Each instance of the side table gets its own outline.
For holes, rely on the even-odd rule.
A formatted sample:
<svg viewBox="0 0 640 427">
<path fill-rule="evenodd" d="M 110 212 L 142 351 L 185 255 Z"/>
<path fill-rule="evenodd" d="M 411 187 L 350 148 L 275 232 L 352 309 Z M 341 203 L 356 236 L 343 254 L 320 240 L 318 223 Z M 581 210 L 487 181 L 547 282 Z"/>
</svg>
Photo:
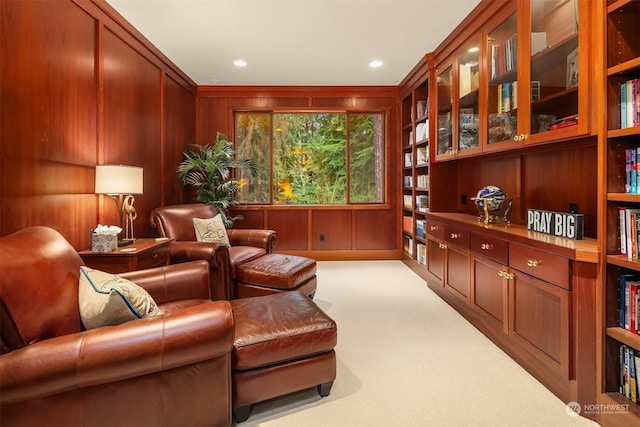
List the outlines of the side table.
<svg viewBox="0 0 640 427">
<path fill-rule="evenodd" d="M 85 250 L 78 253 L 86 265 L 94 269 L 114 274 L 162 266 L 169 265 L 170 261 L 170 257 L 169 246 L 173 239 L 163 238 L 156 239 L 152 238 L 137 238 L 132 245 L 119 248 L 112 252 L 102 253 Z"/>
</svg>

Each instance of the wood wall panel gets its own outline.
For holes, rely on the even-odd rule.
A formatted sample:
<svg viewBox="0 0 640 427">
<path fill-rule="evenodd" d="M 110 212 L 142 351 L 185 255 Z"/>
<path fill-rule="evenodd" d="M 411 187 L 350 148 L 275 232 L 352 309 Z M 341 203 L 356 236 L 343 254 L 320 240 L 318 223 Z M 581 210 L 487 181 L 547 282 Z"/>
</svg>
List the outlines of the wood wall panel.
<svg viewBox="0 0 640 427">
<path fill-rule="evenodd" d="M 100 148 L 103 154 L 100 163 L 139 166 L 144 168 L 144 194 L 135 195 L 135 206 L 140 220 L 135 222 L 134 236 L 138 237 L 150 235 L 149 216 L 151 210 L 162 204 L 160 183 L 162 174 L 161 165 L 162 158 L 161 145 L 161 74 L 159 69 L 142 57 L 126 43 L 109 31 L 105 31 L 103 52 L 104 70 L 104 146 Z M 106 207 L 99 212 L 100 223 L 118 224 L 118 217 L 114 203 L 105 203 Z"/>
<path fill-rule="evenodd" d="M 398 219 L 393 210 L 389 210 L 381 211 L 376 209 L 354 211 L 354 241 L 354 249 L 359 250 L 388 250 L 395 249 L 398 243 L 393 240 L 398 238 L 396 223 Z"/>
<path fill-rule="evenodd" d="M 96 219 L 96 206 L 93 185 L 95 154 L 96 115 L 95 44 L 95 21 L 74 4 L 69 2 L 31 1 L 4 1 L 0 2 L 0 27 L 2 31 L 0 50 L 0 123 L 1 157 L 0 161 L 1 197 L 1 234 L 6 235 L 28 226 L 41 225 L 57 229 L 74 245 L 81 246 L 90 241 L 90 231 Z"/>
<path fill-rule="evenodd" d="M 184 196 L 183 187 L 177 175 L 177 169 L 183 159 L 183 152 L 186 145 L 195 143 L 195 107 L 195 96 L 171 78 L 165 75 L 164 82 L 164 95 L 162 104 L 164 108 L 163 114 L 164 122 L 164 130 L 162 151 L 163 155 L 163 190 L 162 199 L 165 205 L 180 204 L 188 202 Z"/>
<path fill-rule="evenodd" d="M 116 223 L 115 204 L 107 197 L 94 195 L 95 165 L 105 163 L 135 164 L 144 167 L 145 194 L 137 197 L 136 236 L 148 235 L 148 210 L 163 203 L 163 194 L 181 195 L 174 187 L 163 189 L 167 182 L 163 178 L 175 173 L 176 152 L 182 152 L 182 144 L 195 136 L 196 85 L 176 68 L 103 0 L 1 0 L 0 5 L 0 98 L 0 235 L 6 235 L 28 226 L 43 225 L 57 229 L 78 251 L 90 247 L 90 231 L 99 222 Z M 162 153 L 165 121 L 168 129 L 164 144 L 172 148 L 163 161 Z M 171 77 L 176 83 L 161 84 L 163 74 Z M 170 105 L 162 117 L 164 92 Z"/>
<path fill-rule="evenodd" d="M 352 210 L 312 210 L 311 213 L 312 222 L 310 240 L 312 250 L 348 250 L 352 249 Z M 324 237 L 324 241 L 319 240 L 321 233 Z"/>
<path fill-rule="evenodd" d="M 274 210 L 268 212 L 267 228 L 276 230 L 277 235 L 276 251 L 287 250 L 300 250 L 304 251 L 308 250 L 308 246 L 307 242 L 309 226 L 307 209 L 292 209 L 290 210 Z"/>
</svg>

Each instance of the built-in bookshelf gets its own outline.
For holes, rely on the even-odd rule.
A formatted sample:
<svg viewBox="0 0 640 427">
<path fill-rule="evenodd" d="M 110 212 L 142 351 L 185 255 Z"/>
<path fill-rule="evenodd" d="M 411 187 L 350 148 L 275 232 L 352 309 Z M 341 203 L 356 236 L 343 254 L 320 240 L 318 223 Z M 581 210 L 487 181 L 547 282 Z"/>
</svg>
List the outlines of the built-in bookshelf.
<svg viewBox="0 0 640 427">
<path fill-rule="evenodd" d="M 640 337 L 638 333 L 638 319 L 640 276 L 640 261 L 638 257 L 638 242 L 640 219 L 640 193 L 638 189 L 638 149 L 640 145 L 640 102 L 638 98 L 638 82 L 640 78 L 640 1 L 620 0 L 606 2 L 606 30 L 604 35 L 606 70 L 605 84 L 607 105 L 603 139 L 605 146 L 606 209 L 605 232 L 606 268 L 604 290 L 605 330 L 602 375 L 602 388 L 598 403 L 609 405 L 621 405 L 628 409 L 614 418 L 609 414 L 600 414 L 599 421 L 603 424 L 640 425 L 640 410 L 637 379 L 640 363 L 636 364 L 636 359 L 640 354 Z"/>
<path fill-rule="evenodd" d="M 425 235 L 424 231 L 425 223 L 425 216 L 430 207 L 430 155 L 431 125 L 430 118 L 431 100 L 429 91 L 430 55 L 418 64 L 409 77 L 405 88 L 406 94 L 402 99 L 402 171 L 403 251 L 405 256 L 418 263 L 424 265 L 426 256 Z"/>
</svg>

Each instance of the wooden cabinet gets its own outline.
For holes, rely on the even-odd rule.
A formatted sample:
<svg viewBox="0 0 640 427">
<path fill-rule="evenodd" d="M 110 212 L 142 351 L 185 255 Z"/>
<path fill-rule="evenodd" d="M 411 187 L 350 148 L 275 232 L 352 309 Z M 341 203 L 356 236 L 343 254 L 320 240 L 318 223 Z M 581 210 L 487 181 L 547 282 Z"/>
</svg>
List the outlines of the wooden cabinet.
<svg viewBox="0 0 640 427">
<path fill-rule="evenodd" d="M 598 421 L 603 424 L 640 425 L 640 406 L 625 396 L 621 374 L 621 355 L 628 350 L 631 354 L 640 352 L 640 336 L 620 324 L 619 317 L 624 291 L 620 289 L 621 276 L 629 274 L 640 276 L 640 263 L 634 255 L 629 256 L 622 253 L 628 251 L 624 229 L 621 233 L 620 208 L 640 209 L 640 192 L 630 180 L 627 156 L 637 152 L 640 145 L 640 118 L 637 114 L 638 98 L 637 88 L 634 92 L 634 82 L 640 82 L 640 1 L 610 0 L 601 5 L 605 31 L 602 40 L 605 46 L 604 60 L 606 64 L 603 99 L 606 103 L 606 113 L 600 117 L 600 135 L 605 169 L 602 174 L 604 193 L 603 201 L 606 207 L 602 219 L 604 235 L 601 244 L 606 256 L 603 278 L 603 316 L 604 322 L 601 377 L 599 381 L 599 403 L 605 405 L 627 405 L 629 409 L 615 416 L 605 413 L 599 414 Z"/>
<path fill-rule="evenodd" d="M 596 264 L 598 255 L 597 242 L 593 239 L 575 241 L 559 238 L 550 239 L 540 233 L 530 232 L 521 226 L 479 223 L 475 217 L 463 214 L 430 212 L 427 216 L 427 282 L 429 287 L 444 299 L 557 395 L 566 401 L 582 399 L 596 399 L 592 380 L 595 367 L 595 330 L 581 327 L 595 322 L 595 313 L 585 305 L 584 295 L 594 294 L 596 286 L 596 268 L 584 268 L 585 264 Z M 585 385 L 581 390 L 579 381 L 584 381 Z"/>
<path fill-rule="evenodd" d="M 512 149 L 531 144 L 552 142 L 589 134 L 594 130 L 589 119 L 590 71 L 591 50 L 588 42 L 591 6 L 589 0 L 531 0 L 527 1 L 510 1 L 486 12 L 486 21 L 476 28 L 471 28 L 467 39 L 454 47 L 446 46 L 440 55 L 436 52 L 438 90 L 436 104 L 438 108 L 438 141 L 434 161 L 443 161 L 492 151 Z"/>
</svg>

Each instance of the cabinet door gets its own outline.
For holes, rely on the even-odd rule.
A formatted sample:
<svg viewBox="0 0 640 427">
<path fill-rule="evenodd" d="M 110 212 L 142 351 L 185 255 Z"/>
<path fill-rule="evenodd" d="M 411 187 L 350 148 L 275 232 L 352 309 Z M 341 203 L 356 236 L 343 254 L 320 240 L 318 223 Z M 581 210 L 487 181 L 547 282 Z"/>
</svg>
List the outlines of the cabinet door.
<svg viewBox="0 0 640 427">
<path fill-rule="evenodd" d="M 589 57 L 588 43 L 580 43 L 581 34 L 588 28 L 588 0 L 567 1 L 563 0 L 530 0 L 530 31 L 522 34 L 530 34 L 530 138 L 524 143 L 531 143 L 563 138 L 587 133 L 588 127 L 588 66 L 587 62 Z"/>
<path fill-rule="evenodd" d="M 442 241 L 427 236 L 427 248 L 426 267 L 427 273 L 433 283 L 435 281 L 438 285 L 442 286 L 444 285 L 445 259 L 446 244 Z"/>
<path fill-rule="evenodd" d="M 438 69 L 437 82 L 437 120 L 436 127 L 437 133 L 436 160 L 453 156 L 452 122 L 453 104 L 453 70 L 452 65 L 444 65 L 442 70 Z"/>
<path fill-rule="evenodd" d="M 570 292 L 558 287 L 513 269 L 514 277 L 509 282 L 509 334 L 514 341 L 533 354 L 545 365 L 566 379 L 570 379 L 570 365 L 569 361 L 570 347 L 569 333 L 570 327 Z"/>
<path fill-rule="evenodd" d="M 508 335 L 508 278 L 506 275 L 507 268 L 500 264 L 483 257 L 474 255 L 471 258 L 472 267 L 471 272 L 471 307 L 484 314 L 494 326 L 494 328 Z"/>
<path fill-rule="evenodd" d="M 458 84 L 457 93 L 457 104 L 455 117 L 457 124 L 457 130 L 454 134 L 454 154 L 458 156 L 474 154 L 481 151 L 479 125 L 480 103 L 480 49 L 478 37 L 473 37 L 465 44 L 463 49 L 456 59 L 458 72 L 457 77 Z"/>
<path fill-rule="evenodd" d="M 469 304 L 470 287 L 469 270 L 469 251 L 459 246 L 448 244 L 446 250 L 446 257 L 445 288 L 464 301 Z"/>
<path fill-rule="evenodd" d="M 486 69 L 489 69 L 487 101 L 487 121 L 485 141 L 486 141 L 485 151 L 501 150 L 522 144 L 521 132 L 519 118 L 518 98 L 519 88 L 518 82 L 522 81 L 517 64 L 518 58 L 518 23 L 515 5 L 511 4 L 502 14 L 497 17 L 496 23 L 489 27 L 487 34 L 487 51 L 486 58 L 488 62 Z"/>
</svg>

